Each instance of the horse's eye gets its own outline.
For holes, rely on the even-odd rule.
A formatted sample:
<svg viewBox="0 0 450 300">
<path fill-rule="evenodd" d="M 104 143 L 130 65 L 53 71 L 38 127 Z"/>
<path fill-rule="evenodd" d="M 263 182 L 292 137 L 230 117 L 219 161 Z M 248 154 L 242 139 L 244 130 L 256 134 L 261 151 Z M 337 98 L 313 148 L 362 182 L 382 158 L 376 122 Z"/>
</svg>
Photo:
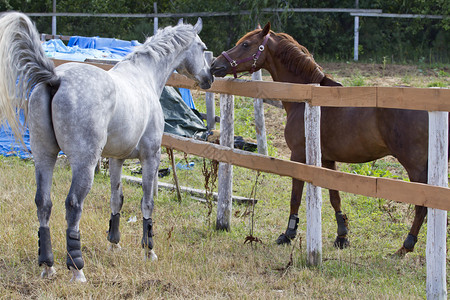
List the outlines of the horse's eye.
<svg viewBox="0 0 450 300">
<path fill-rule="evenodd" d="M 242 44 L 243 48 L 248 48 L 249 44 L 246 42 L 245 42 Z"/>
</svg>

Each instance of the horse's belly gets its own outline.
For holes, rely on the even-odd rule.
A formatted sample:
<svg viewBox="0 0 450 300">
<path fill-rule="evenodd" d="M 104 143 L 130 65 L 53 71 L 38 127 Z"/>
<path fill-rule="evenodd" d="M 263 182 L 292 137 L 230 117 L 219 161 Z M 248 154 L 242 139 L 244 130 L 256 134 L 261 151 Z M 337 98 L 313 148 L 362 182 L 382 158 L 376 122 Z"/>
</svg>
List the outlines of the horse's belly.
<svg viewBox="0 0 450 300">
<path fill-rule="evenodd" d="M 375 160 L 390 154 L 389 150 L 383 142 L 379 140 L 368 140 L 352 139 L 350 136 L 341 140 L 337 140 L 329 141 L 332 143 L 322 143 L 322 158 L 325 160 L 352 163 L 361 163 Z"/>
<path fill-rule="evenodd" d="M 112 142 L 107 142 L 103 150 L 102 155 L 104 157 L 119 158 L 117 159 L 124 158 L 129 158 L 130 154 L 135 150 L 137 145 L 135 144 L 126 144 L 122 142 L 110 141 Z"/>
</svg>

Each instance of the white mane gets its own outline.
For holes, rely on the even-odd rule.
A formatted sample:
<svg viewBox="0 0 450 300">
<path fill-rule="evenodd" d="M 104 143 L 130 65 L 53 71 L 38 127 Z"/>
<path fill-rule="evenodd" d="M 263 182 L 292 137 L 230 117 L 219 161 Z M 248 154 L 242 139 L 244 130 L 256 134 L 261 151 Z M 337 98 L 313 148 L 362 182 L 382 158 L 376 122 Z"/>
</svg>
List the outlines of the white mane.
<svg viewBox="0 0 450 300">
<path fill-rule="evenodd" d="M 157 34 L 146 39 L 145 43 L 139 46 L 123 60 L 131 60 L 137 56 L 143 55 L 147 55 L 155 60 L 158 60 L 172 53 L 177 49 L 182 48 L 186 48 L 193 40 L 196 37 L 197 33 L 193 26 L 189 24 L 183 24 L 173 27 L 166 27 L 162 29 L 159 29 Z"/>
</svg>

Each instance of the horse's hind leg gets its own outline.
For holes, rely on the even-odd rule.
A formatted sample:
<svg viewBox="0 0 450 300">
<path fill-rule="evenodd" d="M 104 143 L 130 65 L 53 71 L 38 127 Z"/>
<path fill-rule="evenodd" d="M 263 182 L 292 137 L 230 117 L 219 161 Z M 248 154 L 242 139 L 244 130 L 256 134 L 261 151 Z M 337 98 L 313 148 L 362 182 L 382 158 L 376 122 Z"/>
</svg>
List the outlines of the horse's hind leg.
<svg viewBox="0 0 450 300">
<path fill-rule="evenodd" d="M 55 274 L 54 264 L 49 225 L 49 221 L 52 208 L 51 191 L 53 171 L 59 150 L 60 150 L 55 137 L 51 120 L 50 103 L 50 88 L 45 85 L 38 85 L 34 90 L 29 101 L 29 116 L 28 114 L 31 146 L 33 150 L 33 156 L 35 164 L 35 173 L 37 189 L 35 196 L 35 201 L 37 208 L 37 214 L 40 226 L 38 232 L 39 240 L 38 261 L 39 265 L 44 267 L 40 277 L 50 277 Z"/>
<path fill-rule="evenodd" d="M 107 239 L 112 244 L 110 249 L 119 248 L 120 234 L 119 228 L 120 220 L 120 213 L 123 203 L 123 195 L 121 177 L 122 167 L 125 160 L 114 159 L 110 158 L 109 161 L 110 178 L 111 188 L 111 200 L 110 198 L 111 215 L 109 223 L 109 227 Z"/>
<path fill-rule="evenodd" d="M 157 184 L 156 178 L 160 160 L 160 146 L 154 155 L 141 159 L 142 169 L 142 175 L 143 197 L 141 203 L 141 208 L 143 216 L 143 235 L 141 244 L 146 252 L 146 258 L 152 260 L 156 260 L 157 257 L 153 249 L 154 245 L 153 240 L 153 226 L 152 215 L 154 204 L 154 185 Z"/>
<path fill-rule="evenodd" d="M 427 207 L 421 206 L 417 206 L 416 204 L 415 209 L 415 215 L 412 226 L 409 233 L 404 241 L 403 245 L 402 246 L 395 254 L 401 257 L 402 257 L 407 254 L 405 253 L 412 252 L 414 249 L 415 245 L 417 242 L 417 237 L 419 233 L 421 227 L 427 214 Z"/>
<path fill-rule="evenodd" d="M 415 216 L 409 233 L 404 241 L 402 247 L 395 254 L 402 257 L 407 253 L 413 251 L 416 243 L 417 243 L 417 237 L 419 233 L 421 227 L 427 214 L 427 207 L 415 205 Z M 409 171 L 408 173 L 411 181 L 414 182 L 427 183 L 427 167 L 423 172 L 413 172 Z"/>
<path fill-rule="evenodd" d="M 92 186 L 97 159 L 93 159 L 91 163 L 80 163 L 85 159 L 71 157 L 72 175 L 72 183 L 65 203 L 66 209 L 66 213 L 67 229 L 66 233 L 67 255 L 66 265 L 72 271 L 73 275 L 72 281 L 81 282 L 85 282 L 86 280 L 82 269 L 84 266 L 84 261 L 82 257 L 80 237 L 79 224 L 82 212 L 84 200 Z"/>
<path fill-rule="evenodd" d="M 35 169 L 37 188 L 35 197 L 35 201 L 37 208 L 37 214 L 40 226 L 39 227 L 38 235 L 39 239 L 38 243 L 39 247 L 38 254 L 38 261 L 39 265 L 44 267 L 40 277 L 47 278 L 51 277 L 56 273 L 53 266 L 54 260 L 52 249 L 49 225 L 49 221 L 52 209 L 51 192 L 53 170 L 56 160 L 57 154 L 48 154 L 44 157 L 36 153 L 34 154 L 35 164 Z"/>
<path fill-rule="evenodd" d="M 341 200 L 340 196 L 339 191 L 333 190 L 329 190 L 329 195 L 331 204 L 335 212 L 335 215 L 338 227 L 337 230 L 337 236 L 334 243 L 334 247 L 342 249 L 349 246 L 349 242 L 347 237 L 348 231 L 348 219 L 346 215 L 342 213 L 341 208 Z M 336 165 L 334 161 L 323 161 L 323 167 L 334 170 L 336 169 Z"/>
</svg>

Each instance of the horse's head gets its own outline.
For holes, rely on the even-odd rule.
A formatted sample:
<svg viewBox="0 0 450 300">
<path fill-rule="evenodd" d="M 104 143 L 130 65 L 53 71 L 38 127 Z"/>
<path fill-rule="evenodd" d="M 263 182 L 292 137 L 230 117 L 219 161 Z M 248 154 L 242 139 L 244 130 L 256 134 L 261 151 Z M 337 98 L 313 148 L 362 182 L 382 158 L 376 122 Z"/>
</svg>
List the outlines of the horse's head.
<svg viewBox="0 0 450 300">
<path fill-rule="evenodd" d="M 202 21 L 200 17 L 194 27 L 195 31 L 196 29 L 197 34 L 194 40 L 189 47 L 185 53 L 185 57 L 177 69 L 177 72 L 184 75 L 193 80 L 197 82 L 202 89 L 209 89 L 214 79 L 211 73 L 209 64 L 206 60 L 204 53 L 207 48 L 198 35 L 202 28 Z"/>
<path fill-rule="evenodd" d="M 236 73 L 243 72 L 253 72 L 261 69 L 266 58 L 266 53 L 265 49 L 270 37 L 270 22 L 265 25 L 264 29 L 257 29 L 244 35 L 237 43 L 235 47 L 227 51 L 222 52 L 220 56 L 215 59 L 211 66 L 211 73 L 216 76 L 223 77 L 228 74 L 234 74 L 235 78 L 237 77 Z"/>
</svg>

